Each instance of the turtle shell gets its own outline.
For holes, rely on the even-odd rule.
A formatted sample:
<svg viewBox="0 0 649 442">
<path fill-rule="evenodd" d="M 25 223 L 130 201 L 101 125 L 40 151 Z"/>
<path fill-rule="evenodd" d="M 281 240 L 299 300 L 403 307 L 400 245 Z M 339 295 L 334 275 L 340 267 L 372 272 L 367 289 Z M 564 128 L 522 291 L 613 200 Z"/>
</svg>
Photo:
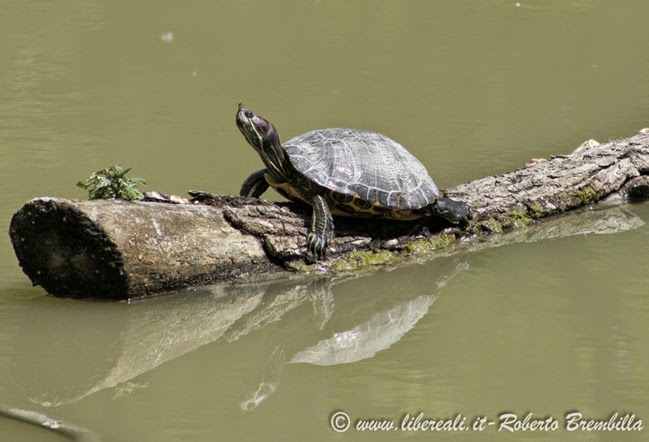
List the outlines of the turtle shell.
<svg viewBox="0 0 649 442">
<path fill-rule="evenodd" d="M 306 177 L 326 189 L 348 196 L 358 198 L 385 209 L 408 209 L 415 210 L 431 204 L 441 193 L 423 165 L 400 144 L 380 133 L 361 130 L 334 128 L 311 131 L 288 140 L 283 145 L 293 166 Z"/>
</svg>

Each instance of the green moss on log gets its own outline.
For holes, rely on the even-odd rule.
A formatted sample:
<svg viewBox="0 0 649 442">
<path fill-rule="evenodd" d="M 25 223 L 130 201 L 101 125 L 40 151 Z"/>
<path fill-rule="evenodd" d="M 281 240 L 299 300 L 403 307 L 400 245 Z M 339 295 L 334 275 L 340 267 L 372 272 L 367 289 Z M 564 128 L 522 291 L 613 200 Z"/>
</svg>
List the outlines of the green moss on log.
<svg viewBox="0 0 649 442">
<path fill-rule="evenodd" d="M 404 245 L 404 251 L 406 255 L 424 255 L 450 248 L 455 243 L 456 239 L 455 235 L 445 234 L 438 235 L 410 242 Z"/>
<path fill-rule="evenodd" d="M 394 264 L 414 255 L 421 256 L 427 256 L 439 251 L 448 249 L 455 243 L 456 239 L 454 235 L 445 233 L 407 243 L 394 250 L 381 249 L 369 251 L 354 251 L 344 256 L 334 260 L 329 268 L 333 272 L 340 273 L 357 272 L 371 269 L 377 266 L 383 266 L 387 264 Z"/>
<path fill-rule="evenodd" d="M 594 203 L 598 200 L 598 194 L 596 190 L 589 186 L 586 186 L 585 188 L 575 191 L 576 196 L 578 197 L 582 205 L 586 205 Z"/>
<path fill-rule="evenodd" d="M 471 228 L 472 233 L 477 234 L 481 234 L 488 233 L 486 234 L 502 233 L 503 229 L 502 223 L 492 217 L 485 219 L 480 221 L 474 222 Z"/>
<path fill-rule="evenodd" d="M 380 249 L 382 250 L 366 251 L 357 251 L 351 252 L 345 256 L 337 259 L 332 262 L 330 269 L 335 272 L 339 273 L 354 272 L 365 270 L 372 267 L 387 264 L 396 261 L 398 258 L 398 253 L 392 251 Z"/>
<path fill-rule="evenodd" d="M 532 201 L 528 206 L 530 212 L 531 210 L 531 213 L 527 212 L 529 216 L 534 219 L 538 219 L 544 217 L 546 214 L 542 206 L 536 201 Z"/>
<path fill-rule="evenodd" d="M 535 211 L 531 212 L 526 209 L 517 209 L 494 217 L 490 217 L 473 223 L 470 229 L 473 234 L 496 234 L 514 228 L 522 228 L 534 222 L 535 218 L 541 217 Z M 536 210 L 540 211 L 540 206 L 538 206 Z"/>
<path fill-rule="evenodd" d="M 526 209 L 521 209 L 508 212 L 504 216 L 502 221 L 503 229 L 515 228 L 519 228 L 524 227 L 532 223 L 534 220 L 530 214 Z"/>
</svg>

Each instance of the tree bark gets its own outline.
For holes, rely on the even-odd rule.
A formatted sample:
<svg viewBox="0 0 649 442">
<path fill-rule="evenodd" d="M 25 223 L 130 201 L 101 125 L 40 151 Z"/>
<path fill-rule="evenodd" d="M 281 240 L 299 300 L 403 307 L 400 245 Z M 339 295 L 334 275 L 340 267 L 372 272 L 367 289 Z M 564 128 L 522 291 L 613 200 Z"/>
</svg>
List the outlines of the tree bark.
<svg viewBox="0 0 649 442">
<path fill-rule="evenodd" d="M 406 222 L 336 217 L 335 239 L 328 251 L 328 258 L 308 267 L 305 263 L 305 241 L 311 210 L 301 205 L 195 192 L 192 203 L 130 202 L 111 200 L 80 201 L 46 197 L 30 200 L 11 219 L 10 236 L 21 267 L 33 283 L 58 296 L 121 299 L 144 296 L 188 286 L 203 285 L 250 275 L 260 275 L 293 269 L 336 272 L 353 270 L 359 266 L 392 261 L 416 253 L 431 253 L 463 239 L 518 228 L 548 217 L 593 204 L 609 196 L 645 198 L 649 196 L 649 132 L 644 130 L 636 136 L 603 144 L 588 141 L 570 154 L 538 160 L 511 172 L 472 181 L 447 190 L 447 196 L 467 202 L 471 207 L 473 218 L 467 227 L 459 228 L 437 219 Z"/>
</svg>

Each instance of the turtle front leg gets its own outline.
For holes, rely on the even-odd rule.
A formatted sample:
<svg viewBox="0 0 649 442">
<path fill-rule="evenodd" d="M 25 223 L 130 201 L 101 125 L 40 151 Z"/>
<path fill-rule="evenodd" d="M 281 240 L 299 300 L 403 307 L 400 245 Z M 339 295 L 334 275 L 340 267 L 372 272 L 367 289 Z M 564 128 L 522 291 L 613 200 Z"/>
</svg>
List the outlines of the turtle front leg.
<svg viewBox="0 0 649 442">
<path fill-rule="evenodd" d="M 307 258 L 310 262 L 314 262 L 319 259 L 324 258 L 327 248 L 333 237 L 333 217 L 329 207 L 324 196 L 320 195 L 315 195 L 308 200 L 313 208 L 311 227 L 306 240 L 307 246 Z"/>
<path fill-rule="evenodd" d="M 269 185 L 265 178 L 267 171 L 266 169 L 261 169 L 251 174 L 243 183 L 240 190 L 239 195 L 243 197 L 258 198 L 268 189 Z"/>
</svg>

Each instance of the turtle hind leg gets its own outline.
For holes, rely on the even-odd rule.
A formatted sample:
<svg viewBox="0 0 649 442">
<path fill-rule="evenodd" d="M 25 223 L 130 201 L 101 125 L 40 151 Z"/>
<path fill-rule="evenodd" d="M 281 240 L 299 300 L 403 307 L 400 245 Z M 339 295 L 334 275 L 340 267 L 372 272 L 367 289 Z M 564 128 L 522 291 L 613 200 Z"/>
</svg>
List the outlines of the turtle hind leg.
<svg viewBox="0 0 649 442">
<path fill-rule="evenodd" d="M 251 174 L 243 183 L 240 190 L 239 195 L 243 197 L 258 198 L 268 189 L 269 185 L 265 177 L 267 170 L 265 169 L 261 169 Z"/>
<path fill-rule="evenodd" d="M 462 226 L 466 225 L 471 218 L 470 207 L 466 202 L 458 201 L 445 197 L 441 197 L 428 207 L 428 212 L 434 215 L 445 219 L 454 224 L 458 224 Z"/>
<path fill-rule="evenodd" d="M 306 241 L 307 247 L 307 261 L 314 262 L 325 257 L 326 250 L 333 237 L 333 217 L 329 207 L 324 196 L 320 195 L 314 195 L 309 199 L 309 203 L 313 206 L 313 211 L 311 225 Z"/>
</svg>

